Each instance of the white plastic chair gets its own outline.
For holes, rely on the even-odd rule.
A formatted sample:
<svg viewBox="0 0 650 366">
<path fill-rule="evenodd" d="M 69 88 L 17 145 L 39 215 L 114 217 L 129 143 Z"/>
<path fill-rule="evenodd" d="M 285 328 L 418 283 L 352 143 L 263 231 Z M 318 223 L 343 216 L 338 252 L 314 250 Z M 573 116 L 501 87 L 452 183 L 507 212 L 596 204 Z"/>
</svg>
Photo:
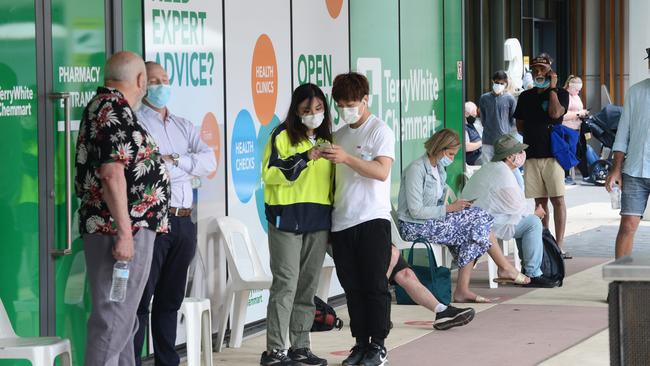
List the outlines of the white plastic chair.
<svg viewBox="0 0 650 366">
<path fill-rule="evenodd" d="M 71 348 L 69 340 L 56 337 L 20 337 L 16 335 L 11 324 L 1 299 L 0 301 L 0 359 L 22 359 L 29 360 L 35 366 L 50 366 L 54 365 L 55 360 L 59 355 L 62 366 L 72 366 L 71 352 Z"/>
<path fill-rule="evenodd" d="M 186 339 L 187 361 L 187 366 L 201 366 L 201 346 L 203 346 L 203 351 L 204 365 L 208 366 L 212 366 L 212 321 L 210 300 L 206 298 L 185 297 L 178 314 L 183 317 L 181 322 L 185 329 Z M 205 272 L 203 262 L 200 252 L 197 250 L 194 258 L 189 267 L 186 282 L 186 297 L 188 294 L 188 286 L 196 287 L 194 282 L 190 281 L 190 277 L 195 277 L 194 272 L 199 270 L 204 276 Z M 150 352 L 154 352 L 153 338 L 151 324 L 151 314 L 153 302 L 153 296 L 149 305 L 148 344 Z"/>
<path fill-rule="evenodd" d="M 212 366 L 212 342 L 211 307 L 209 299 L 189 298 L 185 298 L 180 309 L 180 313 L 184 316 L 186 333 L 187 357 L 187 366 L 201 366 L 201 347 L 203 347 L 203 365 L 208 366 Z"/>
<path fill-rule="evenodd" d="M 237 219 L 230 217 L 222 217 L 217 219 L 218 225 L 223 235 L 223 240 L 229 272 L 229 276 L 227 280 L 224 306 L 219 311 L 219 329 L 216 352 L 220 352 L 222 347 L 229 313 L 234 299 L 234 307 L 231 319 L 231 329 L 229 347 L 237 348 L 241 346 L 250 290 L 269 289 L 273 278 L 265 272 L 257 250 L 250 237 L 247 227 Z M 248 277 L 243 276 L 239 267 L 244 259 L 237 257 L 234 247 L 235 236 L 241 236 L 244 240 L 253 270 L 253 275 Z"/>
<path fill-rule="evenodd" d="M 391 211 L 391 233 L 392 243 L 400 250 L 406 249 L 410 249 L 412 245 L 412 242 L 405 241 L 401 236 L 397 227 L 396 220 L 396 215 L 395 211 Z M 445 250 L 442 245 L 434 243 L 430 243 L 434 252 L 434 254 L 437 264 L 438 262 L 441 266 L 444 262 L 444 258 Z"/>
<path fill-rule="evenodd" d="M 333 259 L 326 253 L 322 267 L 320 275 L 319 283 L 316 295 L 325 302 L 328 301 L 332 275 L 334 270 L 335 266 Z"/>
</svg>

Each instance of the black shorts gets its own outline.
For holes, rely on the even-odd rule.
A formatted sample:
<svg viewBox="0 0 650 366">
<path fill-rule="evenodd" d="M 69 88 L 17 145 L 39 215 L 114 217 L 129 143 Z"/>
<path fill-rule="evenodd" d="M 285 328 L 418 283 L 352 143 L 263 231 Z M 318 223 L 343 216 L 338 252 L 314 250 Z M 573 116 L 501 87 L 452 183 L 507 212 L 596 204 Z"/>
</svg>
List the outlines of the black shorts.
<svg viewBox="0 0 650 366">
<path fill-rule="evenodd" d="M 395 275 L 402 270 L 410 267 L 407 262 L 401 254 L 400 254 L 398 258 L 397 262 L 392 270 L 392 271 L 389 277 L 389 283 L 392 285 L 396 285 L 396 283 L 394 280 Z"/>
</svg>

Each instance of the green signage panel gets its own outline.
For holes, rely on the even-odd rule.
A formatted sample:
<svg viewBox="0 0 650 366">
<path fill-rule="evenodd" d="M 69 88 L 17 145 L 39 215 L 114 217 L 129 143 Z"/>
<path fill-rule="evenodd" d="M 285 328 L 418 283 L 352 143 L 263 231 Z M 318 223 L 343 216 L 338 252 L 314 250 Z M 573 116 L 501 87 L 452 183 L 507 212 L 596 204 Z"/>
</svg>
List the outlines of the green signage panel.
<svg viewBox="0 0 650 366">
<path fill-rule="evenodd" d="M 0 289 L 0 298 L 15 332 L 20 336 L 39 336 L 39 286 L 38 149 L 36 69 L 35 11 L 33 0 L 15 0 L 0 2 L 0 50 L 0 103 L 0 125 L 2 129 L 0 136 L 0 155 L 2 159 L 0 201 L 0 276 L 3 280 Z M 0 361 L 0 366 L 29 365 L 28 361 Z"/>
<path fill-rule="evenodd" d="M 402 166 L 400 135 L 400 99 L 401 95 L 399 61 L 399 32 L 398 3 L 390 0 L 355 0 L 350 2 L 350 31 L 351 69 L 366 75 L 370 84 L 370 94 L 369 105 L 372 112 L 387 123 L 394 130 L 396 143 L 395 150 L 395 162 L 393 163 L 391 177 L 392 182 L 391 193 L 391 200 L 396 207 Z M 381 27 L 376 26 L 381 23 Z"/>
<path fill-rule="evenodd" d="M 445 127 L 450 128 L 456 131 L 464 138 L 463 85 L 462 77 L 463 71 L 463 43 L 462 20 L 463 2 L 454 0 L 445 0 L 444 3 L 444 63 L 445 71 L 444 75 L 445 93 Z M 450 186 L 458 192 L 459 188 L 462 184 L 464 168 L 464 144 L 462 147 L 452 165 L 447 169 L 448 177 L 447 181 Z"/>
<path fill-rule="evenodd" d="M 105 5 L 103 0 L 53 0 L 51 17 L 52 59 L 51 71 L 52 75 L 52 92 L 70 92 L 72 131 L 71 146 L 65 147 L 65 119 L 62 100 L 54 101 L 54 115 L 52 120 L 54 135 L 54 188 L 55 192 L 54 227 L 55 240 L 53 246 L 57 249 L 66 248 L 66 223 L 72 221 L 72 254 L 55 258 L 55 296 L 56 334 L 71 340 L 73 365 L 83 365 L 86 340 L 86 323 L 91 307 L 90 294 L 86 280 L 87 274 L 83 246 L 78 230 L 78 202 L 73 187 L 72 202 L 72 217 L 67 217 L 66 211 L 65 176 L 65 148 L 72 149 L 72 166 L 71 177 L 74 177 L 74 154 L 79 121 L 88 102 L 95 94 L 97 87 L 103 83 L 103 69 L 106 57 L 105 14 Z M 47 37 L 50 30 L 46 29 Z"/>
<path fill-rule="evenodd" d="M 400 45 L 402 103 L 401 107 L 402 117 L 401 135 L 402 139 L 402 162 L 405 167 L 424 153 L 423 143 L 431 136 L 433 132 L 443 127 L 445 116 L 445 96 L 443 34 L 443 0 L 413 0 L 400 2 Z"/>
</svg>

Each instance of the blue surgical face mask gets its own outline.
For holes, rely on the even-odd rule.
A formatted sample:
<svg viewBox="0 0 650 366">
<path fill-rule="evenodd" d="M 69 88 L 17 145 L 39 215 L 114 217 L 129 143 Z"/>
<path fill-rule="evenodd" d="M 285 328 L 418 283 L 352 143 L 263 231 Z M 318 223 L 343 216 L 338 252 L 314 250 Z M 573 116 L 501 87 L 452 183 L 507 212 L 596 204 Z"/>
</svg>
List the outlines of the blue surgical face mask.
<svg viewBox="0 0 650 366">
<path fill-rule="evenodd" d="M 536 78 L 533 82 L 533 83 L 536 88 L 544 89 L 548 88 L 550 84 L 550 80 L 549 78 L 545 78 L 543 83 L 539 83 Z"/>
<path fill-rule="evenodd" d="M 153 85 L 149 85 L 147 88 L 147 94 L 145 98 L 151 105 L 157 108 L 162 108 L 166 106 L 170 98 L 171 94 L 171 89 L 170 85 L 164 84 L 157 84 Z"/>
<path fill-rule="evenodd" d="M 452 164 L 453 162 L 454 161 L 447 156 L 445 154 L 438 162 L 442 167 L 446 167 Z"/>
</svg>

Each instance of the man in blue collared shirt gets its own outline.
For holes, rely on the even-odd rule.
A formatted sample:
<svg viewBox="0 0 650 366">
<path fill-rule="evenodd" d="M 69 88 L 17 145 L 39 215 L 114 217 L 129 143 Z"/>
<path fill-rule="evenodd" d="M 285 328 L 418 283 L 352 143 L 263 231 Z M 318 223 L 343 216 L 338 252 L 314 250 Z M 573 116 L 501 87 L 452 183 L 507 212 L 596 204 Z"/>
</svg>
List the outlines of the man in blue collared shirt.
<svg viewBox="0 0 650 366">
<path fill-rule="evenodd" d="M 650 103 L 650 77 L 630 87 L 627 93 L 622 114 L 619 123 L 615 142 L 612 149 L 614 153 L 614 163 L 606 182 L 606 191 L 611 192 L 615 185 L 621 185 L 621 220 L 616 241 L 615 258 L 630 255 L 632 251 L 634 236 L 646 207 L 650 191 L 650 115 L 647 110 Z M 650 70 L 650 48 L 648 48 L 648 65 Z"/>
<path fill-rule="evenodd" d="M 196 225 L 191 219 L 193 196 L 193 182 L 213 172 L 216 168 L 215 152 L 201 140 L 196 128 L 191 122 L 170 113 L 166 106 L 170 96 L 171 90 L 168 77 L 161 65 L 148 61 L 146 65 L 148 82 L 147 93 L 142 106 L 137 112 L 138 121 L 156 141 L 171 178 L 171 196 L 169 216 L 170 229 L 168 234 L 158 235 L 155 242 L 153 259 L 149 279 L 138 308 L 139 328 L 134 339 L 137 366 L 141 365 L 139 354 L 142 349 L 149 312 L 149 306 L 153 295 L 152 314 L 152 332 L 154 348 L 155 365 L 179 365 L 179 357 L 175 349 L 177 313 L 183 301 L 188 268 L 194 256 L 197 244 Z"/>
</svg>

